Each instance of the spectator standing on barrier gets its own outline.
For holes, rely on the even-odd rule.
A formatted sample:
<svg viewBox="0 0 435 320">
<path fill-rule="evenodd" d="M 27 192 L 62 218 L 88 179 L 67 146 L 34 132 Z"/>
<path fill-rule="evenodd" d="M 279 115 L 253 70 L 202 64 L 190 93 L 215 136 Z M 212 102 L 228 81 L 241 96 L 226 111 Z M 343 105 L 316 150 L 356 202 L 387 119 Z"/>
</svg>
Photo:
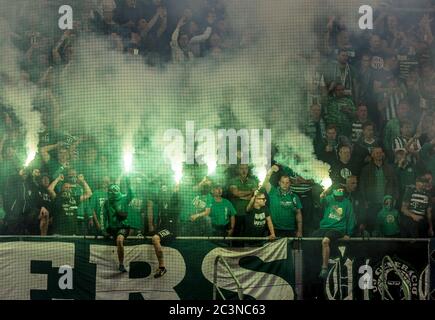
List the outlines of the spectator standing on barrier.
<svg viewBox="0 0 435 320">
<path fill-rule="evenodd" d="M 423 176 L 419 176 L 416 180 L 415 186 L 408 188 L 403 198 L 401 209 L 403 216 L 401 220 L 402 232 L 402 236 L 405 237 L 416 238 L 433 237 L 432 214 L 432 208 L 430 204 L 430 197 L 426 189 L 427 179 Z"/>
<path fill-rule="evenodd" d="M 277 165 L 273 165 L 269 170 L 263 183 L 263 185 L 269 197 L 270 201 L 269 210 L 270 208 L 270 215 L 274 225 L 275 235 L 279 237 L 302 237 L 303 228 L 302 213 L 302 206 L 299 197 L 290 190 L 291 181 L 289 175 L 281 175 L 278 183 L 278 187 L 271 186 L 270 179 L 272 174 L 277 172 L 281 169 Z"/>
<path fill-rule="evenodd" d="M 152 238 L 152 241 L 159 264 L 159 268 L 155 271 L 154 278 L 161 278 L 167 271 L 165 265 L 162 247 L 161 248 L 161 243 L 166 243 L 175 239 L 178 232 L 178 222 L 180 211 L 180 204 L 179 185 L 176 184 L 173 191 L 170 191 L 168 185 L 163 184 L 157 198 L 156 205 L 152 207 L 157 209 L 157 223 L 154 228 L 153 221 L 155 219 L 149 217 L 149 230 L 156 230 Z"/>
<path fill-rule="evenodd" d="M 388 195 L 384 196 L 384 201 L 382 210 L 378 213 L 377 218 L 377 223 L 376 228 L 375 235 L 379 237 L 385 237 L 396 238 L 400 237 L 400 218 L 399 213 L 394 207 L 394 201 L 392 197 Z"/>
<path fill-rule="evenodd" d="M 222 197 L 223 187 L 219 184 L 214 184 L 212 187 L 212 194 L 213 198 L 211 206 L 210 217 L 214 236 L 220 236 L 224 237 L 228 236 L 232 236 L 234 230 L 236 210 L 230 201 Z"/>
<path fill-rule="evenodd" d="M 130 227 L 128 219 L 128 204 L 131 200 L 131 194 L 129 193 L 126 195 L 122 194 L 119 185 L 113 184 L 108 187 L 108 199 L 104 205 L 104 211 L 108 224 L 107 232 L 116 240 L 117 251 L 119 264 L 118 270 L 122 273 L 127 272 L 124 265 L 124 243 L 128 236 L 130 231 Z"/>
<path fill-rule="evenodd" d="M 359 221 L 360 225 L 360 232 L 366 231 L 373 232 L 376 225 L 376 216 L 383 206 L 383 199 L 385 195 L 390 195 L 396 200 L 398 196 L 398 189 L 397 178 L 394 171 L 391 166 L 384 161 L 385 156 L 382 147 L 376 147 L 372 149 L 371 158 L 372 158 L 371 162 L 362 169 L 360 183 L 361 200 L 363 201 L 363 207 L 365 210 L 365 216 L 362 221 Z"/>
<path fill-rule="evenodd" d="M 237 213 L 235 217 L 235 226 L 233 236 L 237 237 L 244 233 L 245 224 L 246 208 L 255 191 L 258 187 L 258 180 L 253 176 L 251 176 L 249 166 L 246 164 L 240 164 L 238 167 L 238 177 L 233 178 L 229 183 L 229 187 L 230 199 L 235 208 Z"/>
<path fill-rule="evenodd" d="M 48 187 L 48 191 L 51 197 L 55 202 L 54 206 L 55 208 L 53 218 L 53 233 L 60 235 L 77 235 L 81 233 L 79 229 L 80 224 L 79 221 L 79 209 L 82 202 L 88 199 L 92 196 L 92 192 L 85 180 L 83 175 L 79 175 L 74 183 L 71 179 L 62 184 L 60 193 L 58 194 L 55 190 L 57 186 L 60 182 L 64 182 L 65 179 L 63 175 L 59 175 Z M 83 187 L 84 191 L 82 195 L 74 191 L 74 186 L 76 182 Z"/>
<path fill-rule="evenodd" d="M 268 233 L 269 240 L 274 240 L 276 237 L 272 220 L 270 216 L 270 211 L 266 204 L 266 196 L 263 192 L 256 190 L 253 195 L 246 208 L 246 225 L 243 233 L 242 234 L 243 237 L 265 237 Z M 259 244 L 259 242 L 251 242 L 248 244 L 252 245 Z"/>
<path fill-rule="evenodd" d="M 344 188 L 333 189 L 333 194 L 326 196 L 326 191 L 321 194 L 321 203 L 325 206 L 323 218 L 320 223 L 320 229 L 313 232 L 313 237 L 322 237 L 322 266 L 319 278 L 326 279 L 328 272 L 328 266 L 330 254 L 330 245 L 337 240 L 342 238 L 346 240 L 350 238 L 353 234 L 355 226 L 355 218 L 352 205 L 349 199 L 344 196 Z"/>
</svg>

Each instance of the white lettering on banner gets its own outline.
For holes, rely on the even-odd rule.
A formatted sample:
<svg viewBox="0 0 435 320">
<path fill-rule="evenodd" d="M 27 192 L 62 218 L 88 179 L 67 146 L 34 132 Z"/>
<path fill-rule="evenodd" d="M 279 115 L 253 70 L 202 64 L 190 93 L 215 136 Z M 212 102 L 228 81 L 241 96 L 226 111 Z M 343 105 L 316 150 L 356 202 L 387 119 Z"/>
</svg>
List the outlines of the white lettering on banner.
<svg viewBox="0 0 435 320">
<path fill-rule="evenodd" d="M 69 289 L 69 290 L 73 289 L 73 271 L 70 265 L 64 265 L 59 268 L 59 274 L 63 274 L 60 278 L 58 282 L 58 285 L 61 290 Z"/>
<path fill-rule="evenodd" d="M 361 265 L 358 270 L 359 274 L 363 274 L 362 275 L 359 280 L 358 284 L 360 289 L 362 290 L 373 289 L 373 271 L 371 267 L 367 264 L 365 265 Z"/>
<path fill-rule="evenodd" d="M 361 7 L 360 5 L 359 12 L 360 14 L 364 14 L 360 17 L 358 24 L 359 22 L 359 27 L 361 30 L 370 29 L 370 30 L 373 29 L 373 10 L 371 6 L 367 5 L 362 5 Z"/>
<path fill-rule="evenodd" d="M 30 300 L 30 294 L 31 290 L 47 290 L 48 278 L 48 274 L 41 274 L 31 273 L 31 265 L 32 261 L 46 261 L 51 262 L 53 268 L 65 265 L 68 265 L 74 268 L 74 244 L 63 242 L 34 242 L 25 241 L 21 242 L 12 242 L 0 243 L 0 276 L 2 287 L 0 291 L 0 300 Z"/>
<path fill-rule="evenodd" d="M 389 261 L 385 263 L 383 269 L 381 264 L 375 269 L 373 282 L 374 286 L 373 292 L 380 296 L 384 293 L 384 298 L 387 300 L 405 300 L 410 297 L 412 299 L 418 299 L 419 295 L 418 288 L 418 276 L 416 271 L 413 266 L 397 258 L 393 258 L 393 265 Z M 403 282 L 400 278 L 400 275 L 404 280 Z"/>
<path fill-rule="evenodd" d="M 344 265 L 347 271 L 344 276 L 342 269 L 342 265 L 341 261 L 345 255 L 346 247 L 343 246 L 339 248 L 341 256 L 336 258 L 332 260 L 333 265 L 330 270 L 326 282 L 326 293 L 328 300 L 353 300 L 353 265 L 354 261 L 346 257 Z M 343 279 L 346 283 L 342 284 Z M 330 288 L 331 284 L 333 289 Z"/>
<path fill-rule="evenodd" d="M 158 263 L 153 246 L 149 245 L 125 246 L 124 251 L 125 255 L 124 264 L 129 271 L 131 262 L 144 262 L 150 265 L 151 269 L 151 273 L 145 277 L 133 278 L 129 278 L 129 272 L 121 274 L 118 270 L 118 259 L 116 251 L 116 246 L 98 245 L 90 245 L 90 262 L 96 264 L 96 300 L 129 300 L 129 293 L 140 293 L 145 300 L 178 300 L 180 299 L 174 289 L 183 279 L 186 273 L 186 267 L 183 256 L 178 250 L 168 247 L 162 247 L 166 265 L 168 271 L 163 278 L 154 279 L 153 274 L 158 267 Z"/>
<path fill-rule="evenodd" d="M 254 256 L 260 258 L 263 262 L 267 263 L 279 260 L 283 260 L 287 259 L 287 239 L 282 239 L 272 243 L 268 243 L 265 247 L 253 248 L 245 248 L 234 250 L 230 250 L 223 248 L 216 248 L 210 251 L 205 257 L 202 264 L 202 273 L 207 280 L 213 283 L 214 262 L 217 256 L 223 256 L 243 288 L 243 293 L 253 297 L 258 300 L 294 300 L 294 291 L 291 285 L 282 278 L 275 275 L 257 271 L 242 268 L 239 264 L 240 259 L 245 257 Z M 235 282 L 226 269 L 221 261 L 218 265 L 218 287 L 230 291 L 237 292 L 237 287 Z"/>
<path fill-rule="evenodd" d="M 430 282 L 429 277 L 430 273 L 429 266 L 428 264 L 421 274 L 419 278 L 418 286 L 419 298 L 421 300 L 428 300 L 429 292 L 429 284 Z"/>
<path fill-rule="evenodd" d="M 69 30 L 73 29 L 73 10 L 71 6 L 67 5 L 62 5 L 59 9 L 58 13 L 63 15 L 59 18 L 58 23 L 58 27 L 62 30 Z"/>
</svg>

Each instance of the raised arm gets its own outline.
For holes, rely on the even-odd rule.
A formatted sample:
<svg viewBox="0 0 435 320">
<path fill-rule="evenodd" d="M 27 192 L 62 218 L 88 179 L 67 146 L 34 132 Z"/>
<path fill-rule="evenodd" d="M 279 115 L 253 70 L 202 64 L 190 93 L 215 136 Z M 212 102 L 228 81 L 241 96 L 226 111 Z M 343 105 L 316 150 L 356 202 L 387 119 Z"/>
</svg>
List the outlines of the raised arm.
<svg viewBox="0 0 435 320">
<path fill-rule="evenodd" d="M 264 181 L 263 183 L 263 187 L 264 187 L 267 193 L 270 193 L 271 187 L 272 187 L 270 183 L 270 179 L 273 173 L 275 173 L 279 171 L 279 167 L 277 165 L 273 165 L 268 171 Z"/>
<path fill-rule="evenodd" d="M 159 37 L 166 31 L 167 27 L 167 9 L 164 7 L 159 7 L 158 10 L 159 15 L 161 19 L 160 25 L 158 30 L 157 31 L 157 37 Z"/>
<path fill-rule="evenodd" d="M 52 181 L 47 189 L 49 194 L 52 199 L 54 199 L 56 198 L 56 194 L 55 189 L 57 185 L 60 181 L 64 181 L 64 177 L 61 173 L 56 179 Z"/>
<path fill-rule="evenodd" d="M 203 34 L 196 36 L 192 37 L 189 43 L 191 44 L 200 43 L 208 40 L 211 35 L 212 31 L 212 29 L 209 25 L 204 32 Z"/>
<path fill-rule="evenodd" d="M 80 201 L 84 201 L 88 199 L 92 196 L 92 192 L 89 186 L 85 180 L 84 176 L 81 174 L 79 175 L 78 176 L 78 180 L 77 178 L 78 183 L 82 185 L 84 189 L 84 193 L 81 197 L 80 195 Z"/>
<path fill-rule="evenodd" d="M 246 209 L 247 212 L 251 211 L 252 208 L 254 204 L 256 196 L 257 196 L 258 192 L 258 191 L 257 189 L 254 193 L 254 194 L 251 198 Z"/>
<path fill-rule="evenodd" d="M 59 141 L 58 143 L 41 147 L 40 149 L 41 157 L 44 163 L 48 163 L 50 160 L 50 156 L 49 152 L 56 149 L 60 147 L 61 143 Z"/>
</svg>

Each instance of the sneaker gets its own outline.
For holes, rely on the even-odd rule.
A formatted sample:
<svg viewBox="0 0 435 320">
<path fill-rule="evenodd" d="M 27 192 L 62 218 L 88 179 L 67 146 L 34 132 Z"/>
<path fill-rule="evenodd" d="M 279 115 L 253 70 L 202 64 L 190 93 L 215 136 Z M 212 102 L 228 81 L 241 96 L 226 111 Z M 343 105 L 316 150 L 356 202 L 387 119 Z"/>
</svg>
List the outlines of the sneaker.
<svg viewBox="0 0 435 320">
<path fill-rule="evenodd" d="M 163 276 L 167 271 L 167 269 L 165 267 L 161 268 L 163 267 L 159 267 L 156 271 L 154 275 L 154 278 L 159 278 Z"/>
<path fill-rule="evenodd" d="M 319 278 L 324 279 L 326 279 L 328 275 L 328 269 L 326 267 L 322 267 L 321 271 L 319 275 Z"/>
<path fill-rule="evenodd" d="M 124 266 L 125 265 L 121 264 L 119 266 L 119 271 L 122 273 L 128 272 L 127 271 Z"/>
</svg>

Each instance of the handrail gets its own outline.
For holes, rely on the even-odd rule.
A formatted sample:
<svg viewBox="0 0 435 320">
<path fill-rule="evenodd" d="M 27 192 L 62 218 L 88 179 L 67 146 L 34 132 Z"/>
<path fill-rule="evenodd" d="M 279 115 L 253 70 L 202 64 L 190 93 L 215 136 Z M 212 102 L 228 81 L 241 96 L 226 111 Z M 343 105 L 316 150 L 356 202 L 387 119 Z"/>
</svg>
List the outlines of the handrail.
<svg viewBox="0 0 435 320">
<path fill-rule="evenodd" d="M 385 293 L 386 291 L 392 301 L 394 299 L 393 298 L 388 290 L 388 286 L 386 285 L 387 279 L 386 275 L 385 274 L 385 260 L 389 261 L 393 269 L 399 277 L 404 287 L 404 292 L 406 300 L 411 300 L 411 298 L 410 289 L 408 284 L 400 272 L 397 268 L 394 262 L 389 255 L 387 255 L 383 257 L 381 264 L 381 277 L 383 281 L 382 290 L 381 294 L 382 300 L 385 300 Z"/>
<path fill-rule="evenodd" d="M 90 235 L 82 236 L 75 236 L 49 235 L 45 236 L 35 235 L 0 235 L 0 239 L 7 238 L 32 239 L 32 238 L 49 239 L 86 239 L 93 240 L 104 239 L 104 236 L 97 236 Z M 183 240 L 229 240 L 239 240 L 248 241 L 269 240 L 269 237 L 230 237 L 208 236 L 178 236 L 174 239 Z M 410 242 L 429 242 L 432 238 L 368 238 L 357 237 L 346 240 L 338 240 L 339 243 L 344 242 L 342 243 L 357 241 L 373 242 L 378 241 Z M 283 239 L 298 241 L 320 241 L 324 238 L 318 237 L 277 237 L 276 240 Z M 146 236 L 142 237 L 138 236 L 129 236 L 128 239 L 134 239 L 138 240 L 145 239 L 152 239 L 152 236 Z"/>
<path fill-rule="evenodd" d="M 232 278 L 233 278 L 237 286 L 237 289 L 239 300 L 243 300 L 243 289 L 240 283 L 237 278 L 232 271 L 230 267 L 226 261 L 223 256 L 219 255 L 215 258 L 214 266 L 213 287 L 213 300 L 216 300 L 216 291 L 219 292 L 219 293 L 223 300 L 227 300 L 226 299 L 221 291 L 218 287 L 217 282 L 217 266 L 220 260 L 221 260 Z"/>
</svg>

